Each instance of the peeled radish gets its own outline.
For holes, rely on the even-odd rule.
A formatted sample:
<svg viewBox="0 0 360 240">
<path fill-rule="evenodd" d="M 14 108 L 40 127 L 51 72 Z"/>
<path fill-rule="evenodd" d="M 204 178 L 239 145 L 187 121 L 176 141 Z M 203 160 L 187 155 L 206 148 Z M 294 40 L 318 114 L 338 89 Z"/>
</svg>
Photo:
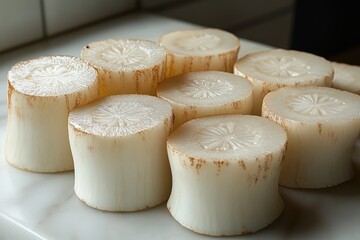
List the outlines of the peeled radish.
<svg viewBox="0 0 360 240">
<path fill-rule="evenodd" d="M 334 69 L 334 78 L 332 83 L 332 87 L 337 89 L 344 90 L 360 95 L 360 66 L 351 65 L 340 63 L 331 62 Z"/>
<path fill-rule="evenodd" d="M 208 28 L 210 29 L 192 30 L 184 30 L 168 33 L 160 37 L 160 44 L 168 50 L 166 66 L 166 78 L 176 75 L 188 72 L 210 70 L 232 72 L 234 63 L 236 62 L 240 45 L 239 39 L 231 33 L 221 30 Z"/>
<path fill-rule="evenodd" d="M 166 140 L 171 130 L 173 122 L 172 106 L 165 101 L 155 97 L 144 95 L 117 95 L 100 99 L 84 106 L 73 110 L 69 115 L 69 138 L 75 166 L 75 192 L 78 197 L 90 206 L 98 209 L 110 211 L 133 211 L 145 209 L 160 204 L 168 199 L 171 187 L 171 175 L 166 150 Z"/>
<path fill-rule="evenodd" d="M 204 71 L 202 72 L 194 72 L 182 74 L 165 80 L 159 86 L 157 90 L 157 95 L 162 98 L 170 102 L 173 106 L 175 118 L 174 125 L 174 129 L 187 121 L 195 118 L 212 115 L 229 114 L 250 114 L 253 100 L 252 91 L 253 86 L 249 81 L 233 74 L 217 71 Z"/>
<path fill-rule="evenodd" d="M 110 39 L 101 41 L 89 43 L 81 50 L 81 58 L 87 61 L 98 70 L 100 79 L 100 86 L 101 96 L 107 96 L 117 94 L 125 94 L 134 93 L 155 95 L 158 83 L 164 79 L 165 64 L 166 56 L 166 50 L 155 42 L 142 40 L 126 39 Z"/>
<path fill-rule="evenodd" d="M 68 139 L 67 124 L 68 112 L 75 107 L 91 101 L 98 97 L 98 82 L 96 70 L 88 64 L 77 58 L 68 56 L 48 56 L 21 62 L 12 67 L 8 74 L 8 116 L 7 131 L 5 151 L 5 158 L 10 164 L 21 169 L 36 172 L 59 172 L 73 169 L 73 162 Z"/>
<path fill-rule="evenodd" d="M 172 133 L 167 143 L 168 154 L 173 178 L 173 188 L 167 206 L 173 217 L 183 226 L 196 232 L 203 234 L 217 236 L 238 235 L 258 231 L 271 223 L 279 216 L 283 209 L 283 203 L 278 191 L 278 182 L 282 160 L 286 150 L 287 134 L 280 126 L 269 120 L 257 116 L 235 115 L 223 115 L 206 117 L 192 120 L 184 124 Z"/>
<path fill-rule="evenodd" d="M 280 178 L 280 184 L 284 186 L 298 188 L 320 188 L 334 186 L 353 178 L 352 159 L 351 161 L 353 147 L 360 133 L 360 96 L 347 92 L 325 87 L 298 87 L 296 88 L 285 88 L 272 92 L 265 96 L 262 111 L 263 116 L 276 122 L 286 129 L 288 136 L 288 148 Z"/>
<path fill-rule="evenodd" d="M 293 86 L 305 86 L 309 85 L 314 86 L 330 86 L 333 78 L 333 68 L 330 62 L 322 58 L 312 54 L 292 50 L 274 49 L 251 53 L 238 60 L 234 66 L 234 73 L 251 81 L 254 86 L 254 102 L 252 114 L 261 115 L 261 108 L 263 99 L 266 94 L 282 87 Z"/>
</svg>

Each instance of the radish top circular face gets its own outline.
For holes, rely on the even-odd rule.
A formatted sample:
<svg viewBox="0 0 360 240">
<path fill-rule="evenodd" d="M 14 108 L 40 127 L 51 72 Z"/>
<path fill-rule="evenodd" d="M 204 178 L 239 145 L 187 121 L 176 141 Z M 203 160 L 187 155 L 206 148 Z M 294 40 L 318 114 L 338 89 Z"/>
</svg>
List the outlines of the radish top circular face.
<svg viewBox="0 0 360 240">
<path fill-rule="evenodd" d="M 254 160 L 260 156 L 265 156 L 269 154 L 282 149 L 286 143 L 287 139 L 286 132 L 277 124 L 267 119 L 257 116 L 235 115 L 223 115 L 221 116 L 214 116 L 195 119 L 188 122 L 179 127 L 170 137 L 168 141 L 168 145 L 177 152 L 182 153 L 188 156 L 212 161 L 215 160 L 235 161 L 242 160 Z"/>
<path fill-rule="evenodd" d="M 135 95 L 116 95 L 103 98 L 73 110 L 69 115 L 69 124 L 70 124 L 77 129 L 86 133 L 101 136 L 123 136 L 135 134 L 155 127 L 164 123 L 168 119 L 172 117 L 172 106 L 164 100 L 151 96 L 133 94 Z"/>
<path fill-rule="evenodd" d="M 97 73 L 95 69 L 78 58 L 69 56 L 49 56 L 22 62 L 21 62 L 12 67 L 8 74 L 8 79 L 13 88 L 17 91 L 21 93 L 36 96 L 55 96 L 74 93 L 85 89 L 93 84 L 97 79 Z"/>
<path fill-rule="evenodd" d="M 264 103 L 268 109 L 279 116 L 285 118 L 301 122 L 325 122 L 344 121 L 354 119 L 360 119 L 360 96 L 348 92 L 326 87 L 288 87 L 272 92 L 265 96 Z"/>
<path fill-rule="evenodd" d="M 173 32 L 163 35 L 160 40 L 160 43 L 171 52 L 177 54 L 181 55 L 198 56 L 202 56 L 218 54 L 229 52 L 235 50 L 240 47 L 239 39 L 231 33 L 217 29 L 203 29 L 199 30 L 186 30 Z"/>
<path fill-rule="evenodd" d="M 286 84 L 292 85 L 304 83 L 309 84 L 313 84 L 317 81 L 327 78 L 332 78 L 333 74 L 333 69 L 331 63 L 324 59 L 315 55 L 303 52 L 290 50 L 276 49 L 274 50 L 268 50 L 249 54 L 239 60 L 234 67 L 235 71 L 242 76 L 261 81 L 268 82 Z"/>
<path fill-rule="evenodd" d="M 162 62 L 165 61 L 166 50 L 157 43 L 150 41 L 130 39 L 109 39 L 103 41 L 93 42 L 88 44 L 82 49 L 81 58 L 89 62 L 94 66 L 115 71 L 120 71 L 139 70 L 149 68 Z"/>
<path fill-rule="evenodd" d="M 187 73 L 170 78 L 160 83 L 157 92 L 159 96 L 170 101 L 186 105 L 206 105 L 204 106 L 210 105 L 215 106 L 242 100 L 249 98 L 251 96 L 253 87 L 251 82 L 239 76 L 229 73 L 214 71 L 204 71 L 202 72 L 193 72 Z"/>
</svg>

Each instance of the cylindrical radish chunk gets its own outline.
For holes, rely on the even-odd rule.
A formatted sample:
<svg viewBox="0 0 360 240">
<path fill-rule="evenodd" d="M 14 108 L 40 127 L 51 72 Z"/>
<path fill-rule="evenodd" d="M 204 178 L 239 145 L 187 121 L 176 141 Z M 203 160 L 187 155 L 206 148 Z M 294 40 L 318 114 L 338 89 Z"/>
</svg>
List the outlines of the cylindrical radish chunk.
<svg viewBox="0 0 360 240">
<path fill-rule="evenodd" d="M 360 132 L 360 96 L 348 92 L 325 87 L 295 87 L 291 88 L 284 88 L 268 94 L 264 99 L 262 112 L 263 116 L 276 122 L 286 129 L 288 136 L 288 148 L 280 178 L 280 184 L 284 186 L 298 188 L 322 188 L 337 185 L 352 178 L 353 172 L 351 157 L 353 148 Z"/>
<path fill-rule="evenodd" d="M 101 41 L 89 43 L 81 50 L 81 58 L 87 61 L 98 70 L 100 81 L 100 96 L 107 96 L 117 94 L 125 94 L 134 93 L 155 95 L 158 83 L 164 79 L 165 64 L 166 58 L 166 50 L 158 44 L 151 41 L 127 39 L 109 39 Z"/>
<path fill-rule="evenodd" d="M 332 82 L 332 87 L 337 89 L 344 90 L 360 95 L 360 66 L 351 65 L 340 63 L 331 62 L 334 69 L 334 78 Z"/>
<path fill-rule="evenodd" d="M 171 130 L 173 122 L 172 105 L 163 100 L 152 96 L 142 95 L 118 95 L 103 98 L 76 109 L 69 114 L 69 137 L 75 165 L 75 192 L 80 199 L 90 206 L 98 209 L 110 211 L 134 211 L 149 208 L 159 204 L 167 200 L 169 196 L 171 187 L 171 174 L 166 151 L 166 140 Z"/>
<path fill-rule="evenodd" d="M 360 95 L 360 66 L 351 65 L 340 63 L 332 62 L 332 65 L 334 69 L 334 78 L 332 82 L 332 87 L 341 90 L 349 91 L 350 92 Z M 360 137 L 357 142 L 357 144 L 355 144 L 354 155 L 355 157 L 360 156 L 360 154 L 356 154 L 360 152 Z"/>
<path fill-rule="evenodd" d="M 257 231 L 273 222 L 283 210 L 283 203 L 278 191 L 278 181 L 282 162 L 286 149 L 287 138 L 286 133 L 280 126 L 267 119 L 256 116 L 236 115 L 223 115 L 206 117 L 192 120 L 179 127 L 170 137 L 167 144 L 168 153 L 173 179 L 173 188 L 167 206 L 171 214 L 181 225 L 198 233 L 217 236 L 238 235 Z"/>
<path fill-rule="evenodd" d="M 98 82 L 96 70 L 88 64 L 78 58 L 67 56 L 49 56 L 18 63 L 12 67 L 8 74 L 8 117 L 5 153 L 6 160 L 12 165 L 21 169 L 36 172 L 59 172 L 73 169 L 73 162 L 68 139 L 67 123 L 68 113 L 75 107 L 91 101 L 98 97 Z"/>
<path fill-rule="evenodd" d="M 276 49 L 272 50 L 267 50 L 249 54 L 237 61 L 234 67 L 234 73 L 243 77 L 251 81 L 254 86 L 254 102 L 252 114 L 261 115 L 262 102 L 265 95 L 270 92 L 278 89 L 282 87 L 293 86 L 330 86 L 334 75 L 331 63 L 323 58 L 308 53 L 290 50 Z"/>
<path fill-rule="evenodd" d="M 168 33 L 160 37 L 160 44 L 164 46 L 168 51 L 167 55 L 166 70 L 166 78 L 187 72 L 211 70 L 230 72 L 232 72 L 235 61 L 236 62 L 240 45 L 239 39 L 231 33 L 217 29 L 204 29 L 200 30 L 185 30 Z"/>
<path fill-rule="evenodd" d="M 253 100 L 252 93 L 252 84 L 247 80 L 239 76 L 225 72 L 215 71 L 204 71 L 202 72 L 193 72 L 183 74 L 169 78 L 159 84 L 157 91 L 157 96 L 168 101 L 173 105 L 174 114 L 175 118 L 174 123 L 174 129 L 186 122 L 192 119 L 204 116 L 226 114 L 250 114 Z"/>
</svg>

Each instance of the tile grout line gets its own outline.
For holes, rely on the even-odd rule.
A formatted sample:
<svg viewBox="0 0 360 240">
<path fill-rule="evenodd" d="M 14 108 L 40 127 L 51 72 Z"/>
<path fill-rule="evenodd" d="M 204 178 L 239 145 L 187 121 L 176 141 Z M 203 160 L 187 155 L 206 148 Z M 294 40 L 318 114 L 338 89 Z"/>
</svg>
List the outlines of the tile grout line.
<svg viewBox="0 0 360 240">
<path fill-rule="evenodd" d="M 258 25 L 259 23 L 263 23 L 274 18 L 281 16 L 292 11 L 294 11 L 294 6 L 292 5 L 293 6 L 284 7 L 270 12 L 256 18 L 246 21 L 242 23 L 227 27 L 226 30 L 231 32 L 233 31 L 240 30 L 246 28 L 252 27 Z"/>
<path fill-rule="evenodd" d="M 47 27 L 46 20 L 45 11 L 44 0 L 39 0 L 40 2 L 41 17 L 42 27 L 43 35 L 43 39 L 47 38 L 48 36 Z"/>
<path fill-rule="evenodd" d="M 185 5 L 194 3 L 195 2 L 200 1 L 198 0 L 183 0 L 179 2 L 175 1 L 170 2 L 161 4 L 161 5 L 150 7 L 145 7 L 141 5 L 141 9 L 145 9 L 153 12 L 158 14 L 162 14 L 158 12 L 160 12 L 164 10 L 173 9 L 177 7 Z"/>
</svg>

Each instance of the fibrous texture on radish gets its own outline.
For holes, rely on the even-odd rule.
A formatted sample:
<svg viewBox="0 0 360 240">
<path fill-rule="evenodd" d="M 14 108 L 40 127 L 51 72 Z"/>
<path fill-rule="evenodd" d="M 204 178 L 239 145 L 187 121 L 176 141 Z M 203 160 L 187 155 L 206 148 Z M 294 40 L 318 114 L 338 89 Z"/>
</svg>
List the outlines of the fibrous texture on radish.
<svg viewBox="0 0 360 240">
<path fill-rule="evenodd" d="M 155 95 L 158 83 L 164 79 L 165 64 L 166 56 L 166 50 L 158 44 L 152 41 L 128 39 L 110 39 L 101 41 L 89 43 L 81 50 L 81 58 L 87 61 L 98 70 L 100 79 L 100 86 L 101 96 L 107 96 L 115 94 L 125 94 L 134 93 Z"/>
<path fill-rule="evenodd" d="M 199 30 L 184 30 L 168 33 L 160 37 L 160 44 L 168 50 L 166 66 L 166 78 L 187 72 L 211 70 L 219 71 L 232 72 L 234 63 L 236 62 L 240 46 L 239 39 L 231 33 L 217 29 L 203 29 Z"/>
<path fill-rule="evenodd" d="M 91 101 L 98 97 L 98 82 L 96 70 L 88 64 L 77 58 L 68 56 L 50 56 L 21 62 L 12 67 L 8 75 L 8 118 L 5 157 L 10 164 L 19 168 L 36 172 L 59 172 L 73 169 L 73 162 L 68 139 L 67 124 L 68 112 L 75 107 Z"/>
<path fill-rule="evenodd" d="M 360 95 L 360 66 L 351 65 L 340 63 L 331 62 L 334 69 L 334 78 L 332 83 L 332 87 L 337 89 L 344 90 Z"/>
<path fill-rule="evenodd" d="M 353 174 L 351 157 L 354 144 L 360 133 L 360 96 L 347 92 L 325 87 L 295 87 L 291 88 L 285 88 L 272 92 L 265 96 L 262 111 L 263 116 L 276 122 L 286 129 L 288 136 L 288 148 L 280 180 L 280 185 L 297 188 L 320 188 L 332 186 L 339 184 L 352 178 Z"/>
<path fill-rule="evenodd" d="M 174 129 L 187 121 L 195 118 L 212 115 L 229 114 L 251 114 L 253 100 L 252 91 L 253 86 L 249 81 L 239 76 L 225 72 L 215 71 L 203 71 L 201 72 L 194 72 L 182 74 L 165 80 L 159 86 L 157 90 L 157 95 L 162 98 L 170 102 L 173 106 L 175 118 L 174 125 Z"/>
<path fill-rule="evenodd" d="M 260 230 L 275 220 L 283 210 L 283 203 L 278 191 L 278 181 L 282 162 L 286 149 L 287 136 L 285 131 L 277 124 L 267 119 L 257 116 L 235 115 L 223 115 L 206 117 L 192 120 L 184 124 L 172 133 L 167 143 L 167 147 L 173 179 L 173 188 L 167 206 L 171 214 L 181 225 L 198 233 L 217 236 L 246 234 Z"/>
<path fill-rule="evenodd" d="M 282 87 L 293 86 L 330 86 L 333 78 L 333 68 L 330 62 L 322 58 L 312 54 L 292 50 L 274 49 L 251 53 L 238 60 L 234 66 L 234 73 L 243 77 L 251 81 L 254 86 L 254 102 L 252 114 L 261 115 L 261 108 L 263 99 L 266 94 Z"/>
<path fill-rule="evenodd" d="M 110 211 L 134 211 L 148 208 L 160 204 L 168 199 L 171 187 L 171 175 L 166 150 L 166 140 L 171 130 L 173 122 L 172 106 L 165 101 L 152 96 L 142 95 L 115 95 L 100 99 L 72 111 L 69 115 L 69 138 L 75 165 L 75 192 L 80 199 L 90 206 L 98 209 Z"/>
</svg>

